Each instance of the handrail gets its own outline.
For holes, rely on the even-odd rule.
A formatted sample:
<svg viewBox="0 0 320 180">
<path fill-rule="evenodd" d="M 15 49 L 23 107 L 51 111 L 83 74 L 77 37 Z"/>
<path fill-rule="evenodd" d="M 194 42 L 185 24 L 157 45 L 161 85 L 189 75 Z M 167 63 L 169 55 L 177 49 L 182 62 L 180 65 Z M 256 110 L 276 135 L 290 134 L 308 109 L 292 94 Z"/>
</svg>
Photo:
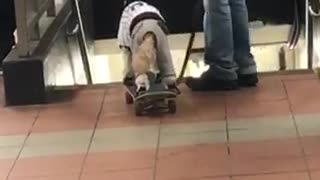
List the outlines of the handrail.
<svg viewBox="0 0 320 180">
<path fill-rule="evenodd" d="M 26 58 L 37 56 L 41 54 L 49 53 L 51 47 L 58 35 L 58 29 L 62 27 L 66 22 L 66 21 L 73 13 L 77 22 L 77 26 L 81 31 L 71 32 L 75 35 L 79 36 L 79 45 L 86 76 L 88 84 L 92 84 L 92 80 L 89 61 L 90 57 L 87 45 L 87 41 L 80 11 L 80 7 L 79 0 L 15 0 L 15 8 L 17 28 L 17 36 L 18 41 L 16 46 L 19 57 Z M 66 32 L 67 36 L 68 32 Z"/>
<path fill-rule="evenodd" d="M 308 8 L 310 15 L 315 17 L 320 16 L 320 2 L 317 0 L 311 0 L 309 6 L 308 4 Z"/>
<path fill-rule="evenodd" d="M 44 27 L 41 26 L 41 22 L 42 18 L 53 18 L 53 20 L 58 16 L 60 12 L 57 12 L 57 6 L 63 6 L 67 5 L 68 0 L 14 0 L 15 4 L 15 8 L 17 29 L 18 42 L 16 48 L 17 46 L 18 53 L 20 57 L 26 57 L 31 56 L 39 44 L 40 41 L 43 34 L 45 34 L 50 26 Z"/>
<path fill-rule="evenodd" d="M 310 68 L 314 68 L 319 66 L 320 64 L 320 52 L 318 46 L 319 48 L 320 42 L 320 4 L 319 0 L 311 0 L 311 1 L 308 7 L 308 13 L 310 14 L 312 23 L 311 32 L 312 32 L 312 36 L 311 41 L 310 39 L 312 45 L 312 49 L 309 59 L 310 62 L 309 63 Z"/>
</svg>

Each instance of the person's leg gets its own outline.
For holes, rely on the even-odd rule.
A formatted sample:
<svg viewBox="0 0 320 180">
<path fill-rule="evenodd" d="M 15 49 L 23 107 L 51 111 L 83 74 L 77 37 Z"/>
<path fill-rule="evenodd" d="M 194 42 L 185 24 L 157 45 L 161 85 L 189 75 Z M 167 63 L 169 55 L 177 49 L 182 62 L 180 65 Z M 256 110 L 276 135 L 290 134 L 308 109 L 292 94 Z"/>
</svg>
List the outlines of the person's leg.
<svg viewBox="0 0 320 180">
<path fill-rule="evenodd" d="M 187 80 L 187 84 L 191 89 L 196 90 L 230 90 L 237 89 L 237 65 L 233 59 L 234 55 L 233 48 L 233 37 L 232 22 L 231 11 L 230 7 L 229 0 L 204 0 L 204 5 L 205 13 L 204 17 L 205 49 L 205 63 L 210 66 L 209 70 L 202 75 L 201 78 L 197 79 L 191 78 Z"/>
<path fill-rule="evenodd" d="M 239 67 L 238 72 L 239 84 L 243 86 L 252 86 L 256 85 L 258 81 L 257 76 L 257 69 L 255 61 L 250 49 L 250 41 L 249 30 L 248 13 L 247 8 L 245 0 L 230 0 L 230 4 L 232 17 L 233 28 L 234 50 L 234 59 Z"/>
<path fill-rule="evenodd" d="M 205 27 L 205 40 L 206 44 L 205 49 L 205 61 L 213 70 L 214 75 L 217 79 L 226 80 L 233 80 L 237 79 L 236 70 L 237 66 L 233 60 L 233 34 L 231 14 L 231 10 L 229 4 L 229 0 L 204 0 L 205 4 L 205 14 L 206 18 Z"/>
</svg>

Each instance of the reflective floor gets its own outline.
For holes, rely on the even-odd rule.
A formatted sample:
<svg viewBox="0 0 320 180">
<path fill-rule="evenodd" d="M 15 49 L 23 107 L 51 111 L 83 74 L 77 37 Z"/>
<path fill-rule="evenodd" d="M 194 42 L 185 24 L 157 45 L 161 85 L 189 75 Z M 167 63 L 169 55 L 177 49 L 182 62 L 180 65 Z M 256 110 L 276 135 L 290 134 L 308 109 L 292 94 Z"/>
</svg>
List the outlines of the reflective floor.
<svg viewBox="0 0 320 180">
<path fill-rule="evenodd" d="M 178 111 L 176 115 L 163 115 L 138 118 L 134 116 L 133 107 L 125 104 L 123 95 L 124 91 L 121 86 L 110 86 L 100 89 L 85 89 L 80 91 L 70 100 L 49 105 L 11 108 L 0 107 L 0 180 L 104 180 L 108 179 L 117 180 L 320 180 L 320 94 L 320 84 L 313 74 L 301 74 L 299 75 L 269 75 L 261 77 L 261 84 L 256 88 L 230 92 L 206 93 L 192 93 L 186 87 L 181 87 L 183 94 L 177 98 Z M 3 90 L 1 90 L 0 102 L 4 102 Z"/>
</svg>

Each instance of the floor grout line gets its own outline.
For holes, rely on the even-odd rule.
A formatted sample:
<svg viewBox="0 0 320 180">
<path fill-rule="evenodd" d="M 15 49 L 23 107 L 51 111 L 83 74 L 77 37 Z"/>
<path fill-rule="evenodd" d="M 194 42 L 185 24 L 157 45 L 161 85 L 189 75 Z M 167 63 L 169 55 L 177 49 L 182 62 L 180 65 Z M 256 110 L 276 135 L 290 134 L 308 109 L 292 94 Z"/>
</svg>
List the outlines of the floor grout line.
<svg viewBox="0 0 320 180">
<path fill-rule="evenodd" d="M 306 170 L 289 170 L 285 171 L 281 171 L 273 172 L 252 173 L 244 174 L 246 173 L 242 174 L 232 175 L 232 177 L 238 177 L 253 176 L 269 175 L 278 175 L 285 174 L 300 173 L 308 173 L 308 171 Z"/>
<path fill-rule="evenodd" d="M 19 151 L 17 156 L 12 165 L 6 178 L 4 179 L 7 180 L 10 178 L 10 174 L 11 175 L 16 164 L 21 155 L 25 145 L 26 145 L 26 143 L 30 136 L 32 132 L 32 130 L 35 124 L 39 118 L 40 117 L 41 107 L 38 108 L 40 109 L 38 109 L 36 114 L 34 118 L 34 120 L 25 138 L 23 143 L 22 143 L 20 151 Z"/>
<path fill-rule="evenodd" d="M 162 124 L 160 119 L 160 121 L 158 131 L 158 135 L 156 148 L 155 153 L 154 164 L 153 169 L 154 167 L 153 172 L 153 180 L 156 180 L 157 172 L 158 157 L 159 153 L 160 145 L 161 136 L 161 132 Z"/>
<path fill-rule="evenodd" d="M 292 103 L 289 97 L 288 90 L 286 86 L 284 81 L 282 81 L 283 86 L 286 93 L 288 97 L 288 101 L 289 107 L 291 114 L 292 119 L 295 127 L 297 138 L 300 146 L 301 154 L 302 152 L 304 162 L 307 169 L 307 173 L 308 173 L 309 180 L 313 180 L 312 179 L 310 168 L 308 162 L 307 157 L 304 146 L 303 145 L 301 137 L 299 130 L 299 129 L 294 113 L 292 106 Z"/>
<path fill-rule="evenodd" d="M 229 126 L 228 110 L 227 94 L 224 94 L 224 101 L 225 117 L 224 116 L 225 124 L 225 128 L 226 138 L 227 152 L 229 156 L 231 152 L 230 149 L 230 143 L 229 145 L 230 141 Z"/>
<path fill-rule="evenodd" d="M 83 159 L 81 166 L 80 172 L 78 178 L 78 180 L 81 180 L 82 177 L 85 164 L 86 161 L 88 157 L 92 144 L 92 142 L 96 132 L 100 118 L 103 111 L 104 106 L 106 98 L 107 91 L 105 90 L 103 95 L 102 98 L 101 104 L 98 112 L 96 118 L 96 122 L 91 135 L 87 149 L 85 156 Z"/>
<path fill-rule="evenodd" d="M 228 160 L 230 164 L 229 165 L 229 172 L 230 170 L 228 177 L 231 180 L 232 180 L 232 171 L 231 162 L 232 164 L 230 156 L 231 154 L 230 141 L 229 126 L 228 109 L 228 100 L 227 95 L 228 94 L 224 93 L 224 99 L 225 115 L 225 121 L 226 125 L 225 129 L 226 137 L 227 153 L 229 159 Z"/>
</svg>

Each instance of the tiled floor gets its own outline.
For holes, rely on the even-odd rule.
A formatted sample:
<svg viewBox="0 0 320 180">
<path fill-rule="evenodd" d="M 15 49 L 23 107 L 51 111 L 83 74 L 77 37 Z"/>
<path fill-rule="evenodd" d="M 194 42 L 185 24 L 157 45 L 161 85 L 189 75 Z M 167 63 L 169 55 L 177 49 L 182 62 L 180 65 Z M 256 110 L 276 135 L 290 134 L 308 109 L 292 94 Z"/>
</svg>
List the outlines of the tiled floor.
<svg viewBox="0 0 320 180">
<path fill-rule="evenodd" d="M 104 89 L 89 89 L 81 91 L 70 101 L 43 106 L 0 108 L 0 180 L 104 180 L 108 179 L 117 180 L 320 180 L 320 81 L 310 74 L 305 75 L 272 75 L 261 77 L 261 83 L 257 88 L 245 89 L 235 92 L 201 93 L 192 93 L 186 87 L 181 87 L 183 94 L 177 98 L 178 111 L 176 115 L 165 114 L 153 117 L 135 117 L 132 107 L 125 104 L 123 95 L 124 91 L 121 86 L 111 86 Z M 0 100 L 3 104 L 3 93 L 2 92 Z"/>
</svg>

